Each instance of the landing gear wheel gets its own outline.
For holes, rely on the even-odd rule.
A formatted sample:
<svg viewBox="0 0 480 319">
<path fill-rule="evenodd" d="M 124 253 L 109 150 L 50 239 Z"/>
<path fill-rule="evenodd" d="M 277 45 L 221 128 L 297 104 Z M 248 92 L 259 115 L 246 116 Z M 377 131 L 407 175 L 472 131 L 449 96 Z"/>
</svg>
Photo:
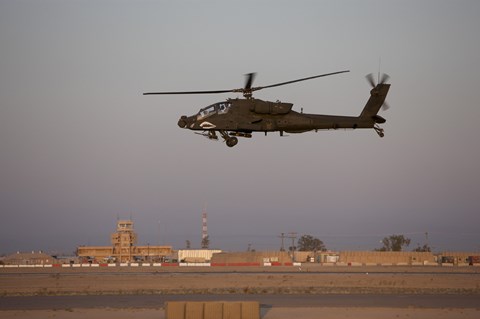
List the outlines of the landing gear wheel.
<svg viewBox="0 0 480 319">
<path fill-rule="evenodd" d="M 228 147 L 232 147 L 236 145 L 238 143 L 238 139 L 235 137 L 231 137 L 227 139 L 226 140 L 226 144 Z"/>
<path fill-rule="evenodd" d="M 374 125 L 374 129 L 378 135 L 382 138 L 384 137 L 384 129 L 383 129 L 376 125 L 375 127 Z"/>
</svg>

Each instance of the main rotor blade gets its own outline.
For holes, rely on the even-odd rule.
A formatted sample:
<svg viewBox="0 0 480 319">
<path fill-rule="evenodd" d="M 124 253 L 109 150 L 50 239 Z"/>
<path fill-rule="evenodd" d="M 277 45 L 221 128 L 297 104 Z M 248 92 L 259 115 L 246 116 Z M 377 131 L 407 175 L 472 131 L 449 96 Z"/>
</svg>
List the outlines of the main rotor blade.
<svg viewBox="0 0 480 319">
<path fill-rule="evenodd" d="M 236 92 L 236 90 L 234 89 L 232 90 L 225 90 L 205 91 L 187 91 L 167 92 L 148 92 L 142 94 L 144 95 L 157 95 L 180 94 L 216 94 L 223 93 Z"/>
<path fill-rule="evenodd" d="M 256 73 L 249 73 L 245 75 L 248 77 L 245 84 L 244 90 L 250 90 L 256 75 Z"/>
<path fill-rule="evenodd" d="M 243 93 L 245 97 L 246 95 L 251 96 L 252 91 L 256 91 L 261 89 L 275 87 L 279 86 L 298 82 L 332 75 L 343 73 L 350 72 L 348 69 L 344 71 L 335 72 L 299 79 L 275 84 L 261 87 L 250 87 L 253 83 L 256 73 L 251 73 L 247 74 L 248 77 L 244 88 L 237 89 L 223 90 L 197 91 L 184 91 L 162 92 L 148 92 L 142 94 L 144 95 L 170 95 L 193 94 L 209 94 L 232 93 Z"/>
<path fill-rule="evenodd" d="M 342 71 L 324 74 L 300 79 L 284 82 L 266 86 L 252 88 L 252 91 L 255 91 L 266 88 L 276 87 L 284 85 L 298 82 L 327 76 L 343 73 L 350 72 L 349 70 L 344 70 L 346 71 Z"/>
</svg>

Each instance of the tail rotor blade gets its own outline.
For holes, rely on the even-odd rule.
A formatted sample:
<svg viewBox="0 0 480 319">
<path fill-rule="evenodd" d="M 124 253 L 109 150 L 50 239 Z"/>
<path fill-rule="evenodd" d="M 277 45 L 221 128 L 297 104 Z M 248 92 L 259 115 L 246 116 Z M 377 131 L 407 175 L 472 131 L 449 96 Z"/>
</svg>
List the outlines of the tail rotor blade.
<svg viewBox="0 0 480 319">
<path fill-rule="evenodd" d="M 384 111 L 388 111 L 386 110 L 390 109 L 390 105 L 385 101 L 383 105 L 382 106 L 382 110 Z"/>
<path fill-rule="evenodd" d="M 387 82 L 390 77 L 389 75 L 384 73 L 384 75 L 383 73 L 380 81 L 380 84 L 383 84 Z"/>
<path fill-rule="evenodd" d="M 368 75 L 367 73 L 366 78 L 368 82 L 372 87 L 373 89 L 376 86 L 373 74 L 371 73 L 369 74 Z"/>
</svg>

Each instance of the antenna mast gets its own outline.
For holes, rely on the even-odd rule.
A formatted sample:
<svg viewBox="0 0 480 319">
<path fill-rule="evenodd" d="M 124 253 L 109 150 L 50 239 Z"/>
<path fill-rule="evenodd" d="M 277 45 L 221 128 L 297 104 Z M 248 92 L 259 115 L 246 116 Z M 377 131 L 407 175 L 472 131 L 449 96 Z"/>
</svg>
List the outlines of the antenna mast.
<svg viewBox="0 0 480 319">
<path fill-rule="evenodd" d="M 208 248 L 208 245 L 204 244 L 206 243 L 206 237 L 208 240 L 207 222 L 207 218 L 206 203 L 202 212 L 202 248 Z"/>
</svg>

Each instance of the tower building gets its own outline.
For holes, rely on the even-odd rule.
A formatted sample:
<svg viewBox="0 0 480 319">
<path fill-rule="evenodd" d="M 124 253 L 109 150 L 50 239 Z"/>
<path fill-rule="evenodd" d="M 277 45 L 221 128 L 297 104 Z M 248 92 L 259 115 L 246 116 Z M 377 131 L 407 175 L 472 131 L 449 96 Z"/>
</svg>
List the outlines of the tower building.
<svg viewBox="0 0 480 319">
<path fill-rule="evenodd" d="M 111 235 L 111 243 L 113 247 L 113 255 L 119 257 L 119 260 L 123 260 L 122 256 L 126 257 L 128 256 L 127 260 L 132 260 L 132 248 L 136 245 L 137 241 L 137 235 L 134 231 L 133 226 L 133 221 L 129 220 L 119 220 L 117 223 L 117 232 L 112 234 Z"/>
<path fill-rule="evenodd" d="M 173 255 L 172 246 L 155 246 L 150 244 L 139 246 L 137 244 L 138 237 L 133 226 L 134 224 L 132 220 L 118 220 L 116 232 L 110 235 L 111 246 L 81 246 L 77 248 L 77 255 L 87 261 L 93 261 L 101 263 L 108 262 L 136 262 L 134 261 L 151 262 L 162 261 L 165 257 Z"/>
</svg>

